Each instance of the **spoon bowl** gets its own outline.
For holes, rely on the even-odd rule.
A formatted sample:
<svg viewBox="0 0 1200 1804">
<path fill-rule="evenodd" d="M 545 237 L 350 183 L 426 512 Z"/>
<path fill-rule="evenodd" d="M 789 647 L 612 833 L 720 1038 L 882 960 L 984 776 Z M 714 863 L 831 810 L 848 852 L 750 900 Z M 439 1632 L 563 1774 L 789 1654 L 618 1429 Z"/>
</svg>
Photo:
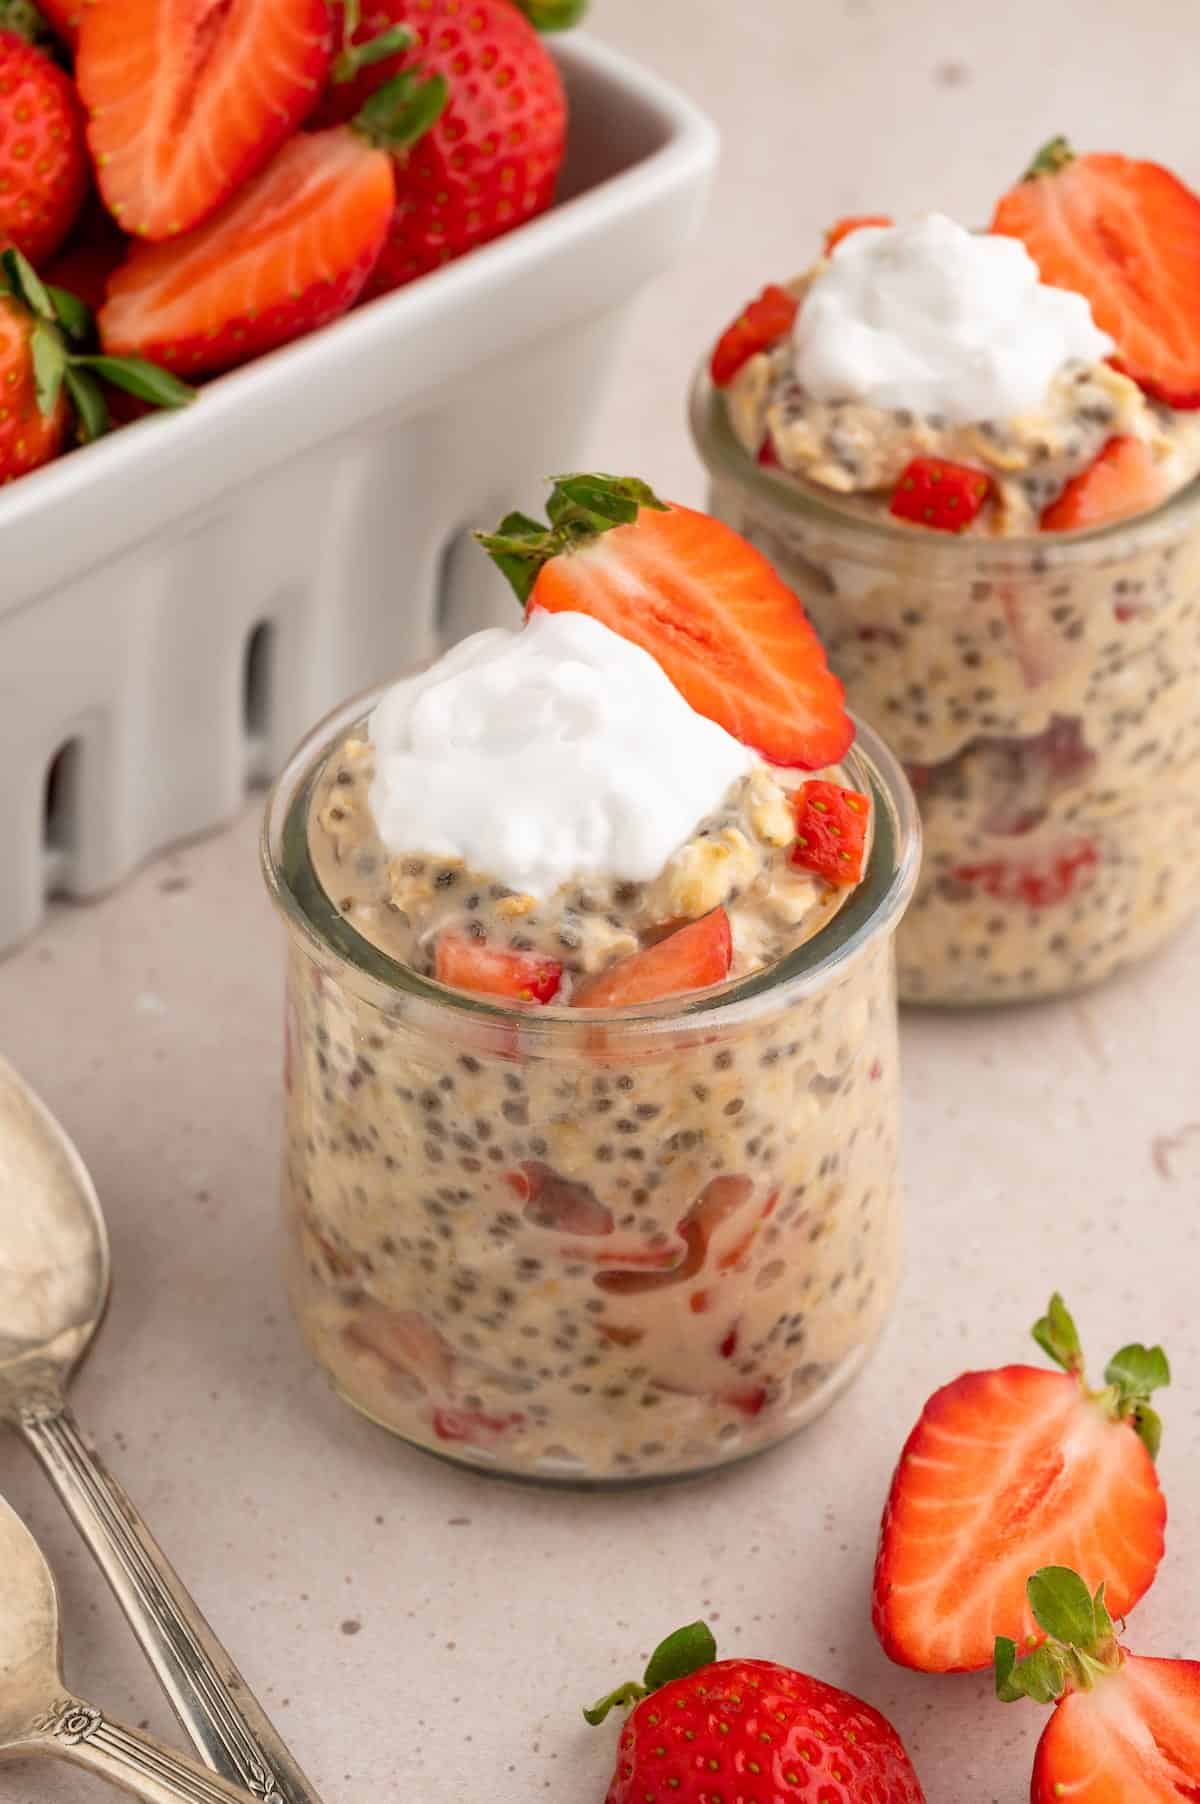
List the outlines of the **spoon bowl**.
<svg viewBox="0 0 1200 1804">
<path fill-rule="evenodd" d="M 60 1635 L 57 1593 L 51 1570 L 24 1524 L 11 1508 L 0 1499 L 0 1747 L 0 1755 L 19 1752 L 23 1744 L 33 1739 L 39 1720 L 62 1687 L 59 1665 Z"/>
<path fill-rule="evenodd" d="M 8 1063 L 0 1057 L 0 1334 L 0 1419 L 11 1418 L 40 1393 L 50 1399 L 59 1393 L 87 1350 L 103 1316 L 111 1284 L 108 1236 L 94 1186 L 77 1150 L 51 1114 Z"/>
</svg>

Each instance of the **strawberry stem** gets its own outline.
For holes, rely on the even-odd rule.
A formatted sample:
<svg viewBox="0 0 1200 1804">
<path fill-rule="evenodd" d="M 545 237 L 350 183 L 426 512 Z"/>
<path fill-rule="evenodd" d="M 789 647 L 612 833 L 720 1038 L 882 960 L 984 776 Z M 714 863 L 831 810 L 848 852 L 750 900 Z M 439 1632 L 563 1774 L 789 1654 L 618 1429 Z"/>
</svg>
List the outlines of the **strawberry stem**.
<svg viewBox="0 0 1200 1804">
<path fill-rule="evenodd" d="M 360 27 L 360 0 L 342 0 L 342 48 L 332 63 L 331 76 L 334 83 L 343 83 L 354 79 L 362 69 L 375 64 L 412 46 L 416 39 L 410 28 L 402 24 L 395 25 L 359 44 L 353 41 Z"/>
<path fill-rule="evenodd" d="M 684 1678 L 716 1659 L 716 1643 L 711 1631 L 703 1621 L 696 1621 L 675 1631 L 661 1642 L 650 1657 L 642 1681 L 629 1681 L 618 1687 L 582 1713 L 591 1726 L 599 1726 L 614 1707 L 635 1703 L 672 1680 Z"/>
<path fill-rule="evenodd" d="M 1056 174 L 1075 160 L 1075 153 L 1066 137 L 1058 134 L 1040 148 L 1022 176 L 1021 180 L 1029 180 L 1042 176 Z"/>
<path fill-rule="evenodd" d="M 440 117 L 449 100 L 449 85 L 442 74 L 424 76 L 418 67 L 402 71 L 374 92 L 365 103 L 353 121 L 353 128 L 378 147 L 397 153 L 409 149 Z"/>
<path fill-rule="evenodd" d="M 997 1696 L 1006 1703 L 1026 1696 L 1041 1704 L 1055 1702 L 1066 1692 L 1087 1689 L 1119 1668 L 1122 1658 L 1101 1583 L 1093 1597 L 1078 1574 L 1066 1567 L 1044 1567 L 1030 1576 L 1025 1591 L 1034 1617 L 1048 1639 L 1023 1661 L 1017 1661 L 1015 1644 L 1010 1637 L 996 1638 L 994 1657 Z"/>
<path fill-rule="evenodd" d="M 633 523 L 642 507 L 668 512 L 668 508 L 641 479 L 600 474 L 572 474 L 555 478 L 547 507 L 548 524 L 516 511 L 505 516 L 494 533 L 475 532 L 476 539 L 505 576 L 524 607 L 542 569 L 552 558 L 582 547 L 615 526 Z"/>
<path fill-rule="evenodd" d="M 1162 1436 L 1162 1420 L 1148 1402 L 1153 1392 L 1170 1384 L 1170 1366 L 1162 1346 L 1147 1347 L 1137 1342 L 1118 1350 L 1104 1370 L 1105 1388 L 1088 1393 L 1114 1421 L 1129 1421 L 1153 1458 L 1157 1458 Z M 1060 1293 L 1055 1292 L 1051 1299 L 1046 1314 L 1033 1325 L 1032 1336 L 1047 1355 L 1085 1386 L 1083 1355 L 1077 1329 Z"/>
</svg>

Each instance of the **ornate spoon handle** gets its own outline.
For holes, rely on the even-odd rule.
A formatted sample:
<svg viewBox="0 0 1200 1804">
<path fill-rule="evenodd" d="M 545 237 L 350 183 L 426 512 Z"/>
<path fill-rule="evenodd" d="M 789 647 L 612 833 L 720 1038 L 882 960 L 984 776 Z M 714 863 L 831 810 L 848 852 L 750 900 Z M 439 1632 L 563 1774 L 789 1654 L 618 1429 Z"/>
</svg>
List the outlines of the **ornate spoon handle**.
<svg viewBox="0 0 1200 1804">
<path fill-rule="evenodd" d="M 142 1804 L 245 1804 L 245 1795 L 239 1789 L 145 1733 L 107 1718 L 98 1710 L 75 1697 L 62 1696 L 38 1723 L 33 1738 L 26 1744 L 29 1752 L 46 1752 L 83 1767 L 142 1800 Z"/>
<path fill-rule="evenodd" d="M 320 1804 L 320 1800 L 120 1485 L 85 1443 L 67 1406 L 56 1401 L 19 1412 L 15 1423 L 46 1472 L 104 1574 L 182 1724 L 205 1763 L 219 1776 L 268 1804 Z M 193 1804 L 214 1804 L 215 1795 L 201 1799 L 197 1794 Z M 228 1786 L 220 1786 L 219 1797 L 228 1798 Z"/>
</svg>

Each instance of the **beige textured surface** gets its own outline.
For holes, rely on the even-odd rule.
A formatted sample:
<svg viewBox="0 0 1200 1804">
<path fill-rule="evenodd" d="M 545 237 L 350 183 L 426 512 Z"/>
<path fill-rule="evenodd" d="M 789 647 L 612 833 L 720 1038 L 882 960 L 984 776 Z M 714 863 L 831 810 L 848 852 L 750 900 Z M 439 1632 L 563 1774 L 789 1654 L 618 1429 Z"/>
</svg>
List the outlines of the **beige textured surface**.
<svg viewBox="0 0 1200 1804">
<path fill-rule="evenodd" d="M 1145 1652 L 1200 1652 L 1200 1339 L 1194 1300 L 1200 1235 L 1200 1100 L 1196 1058 L 1200 932 L 1183 939 L 1153 966 L 1078 1003 L 988 1017 L 911 1017 L 905 1022 L 910 1262 L 906 1291 L 880 1356 L 836 1411 L 781 1454 L 721 1479 L 621 1500 L 542 1496 L 456 1475 L 397 1448 L 337 1404 L 305 1362 L 279 1296 L 275 1247 L 280 948 L 255 872 L 254 822 L 162 861 L 105 904 L 58 913 L 38 941 L 0 967 L 0 1042 L 66 1120 L 92 1167 L 112 1228 L 118 1289 L 99 1348 L 78 1386 L 79 1409 L 330 1801 L 371 1794 L 451 1804 L 601 1801 L 614 1735 L 583 1728 L 576 1706 L 638 1663 L 660 1632 L 704 1609 L 726 1649 L 785 1659 L 860 1691 L 892 1715 L 910 1743 L 932 1804 L 1020 1804 L 1040 1713 L 991 1703 L 986 1680 L 916 1680 L 887 1666 L 867 1625 L 867 1586 L 877 1513 L 902 1433 L 928 1390 L 963 1367 L 1023 1357 L 1025 1328 L 1054 1282 L 1069 1290 L 1097 1362 L 1125 1338 L 1162 1335 L 1176 1364 L 1161 1468 L 1173 1509 L 1165 1569 L 1130 1630 Z M 923 0 L 768 0 L 737 10 L 710 0 L 594 0 L 599 28 L 679 79 L 723 124 L 727 155 L 707 241 L 647 298 L 596 443 L 600 462 L 641 469 L 685 500 L 701 492 L 681 430 L 682 391 L 694 350 L 760 278 L 802 264 L 821 220 L 843 211 L 934 204 L 979 218 L 996 188 L 1053 129 L 1196 165 L 1186 0 L 967 8 Z M 0 1441 L 0 1487 L 25 1511 L 54 1561 L 65 1594 L 67 1677 L 102 1702 L 176 1733 L 74 1534 L 16 1444 Z M 85 1796 L 85 1782 L 32 1767 L 0 1773 L 2 1804 Z"/>
</svg>

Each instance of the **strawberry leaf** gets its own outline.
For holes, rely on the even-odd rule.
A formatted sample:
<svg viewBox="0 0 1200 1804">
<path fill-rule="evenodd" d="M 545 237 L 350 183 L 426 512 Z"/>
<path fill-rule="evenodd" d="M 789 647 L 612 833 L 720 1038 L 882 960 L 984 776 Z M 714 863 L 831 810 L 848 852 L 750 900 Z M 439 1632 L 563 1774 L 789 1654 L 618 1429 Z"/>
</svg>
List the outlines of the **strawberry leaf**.
<svg viewBox="0 0 1200 1804">
<path fill-rule="evenodd" d="M 588 0 L 515 0 L 518 6 L 539 32 L 552 32 L 570 29 L 580 22 L 586 12 Z"/>
<path fill-rule="evenodd" d="M 630 1681 L 607 1695 L 590 1708 L 584 1708 L 583 1713 L 585 1720 L 592 1726 L 600 1726 L 614 1707 L 625 1706 L 638 1701 L 646 1695 L 644 1687 L 635 1681 Z"/>
<path fill-rule="evenodd" d="M 55 313 L 48 293 L 32 266 L 20 251 L 10 245 L 0 256 L 0 266 L 3 270 L 7 289 L 16 298 L 23 301 L 35 315 L 51 324 L 55 323 Z"/>
<path fill-rule="evenodd" d="M 411 147 L 439 118 L 449 101 L 449 86 L 442 74 L 424 75 L 416 68 L 402 71 L 374 92 L 363 105 L 353 122 L 354 128 L 371 142 L 394 153 Z"/>
<path fill-rule="evenodd" d="M 186 405 L 194 399 L 197 391 L 170 372 L 147 360 L 131 356 L 116 357 L 100 354 L 73 357 L 73 367 L 89 369 L 116 387 L 158 407 L 175 408 Z"/>
<path fill-rule="evenodd" d="M 46 417 L 52 415 L 58 403 L 67 367 L 67 357 L 59 331 L 40 318 L 33 328 L 30 345 L 38 410 Z"/>
<path fill-rule="evenodd" d="M 1156 1460 L 1161 1446 L 1163 1428 L 1161 1418 L 1156 1410 L 1145 1404 L 1139 1404 L 1134 1410 L 1131 1418 L 1135 1431 L 1146 1447 L 1152 1460 Z"/>
<path fill-rule="evenodd" d="M 712 1663 L 716 1657 L 715 1639 L 708 1625 L 702 1621 L 696 1621 L 674 1632 L 661 1642 L 650 1657 L 644 1676 L 646 1690 L 652 1691 L 675 1679 L 686 1677 L 701 1667 Z"/>
<path fill-rule="evenodd" d="M 1029 180 L 1039 176 L 1056 174 L 1075 159 L 1075 154 L 1067 138 L 1058 134 L 1041 147 L 1025 171 L 1022 180 Z"/>
<path fill-rule="evenodd" d="M 1095 1643 L 1097 1635 L 1096 1613 L 1092 1597 L 1082 1579 L 1070 1568 L 1051 1566 L 1040 1569 L 1028 1579 L 1026 1589 L 1031 1610 L 1039 1626 L 1058 1641 L 1077 1648 L 1089 1648 Z"/>
<path fill-rule="evenodd" d="M 549 525 L 517 511 L 504 517 L 495 533 L 475 532 L 476 539 L 506 577 L 523 606 L 527 602 L 542 567 L 554 557 L 618 525 L 633 523 L 641 507 L 667 512 L 667 507 L 642 480 L 598 474 L 575 474 L 556 477 L 547 508 Z"/>
<path fill-rule="evenodd" d="M 1017 1664 L 1014 1644 L 1009 1638 L 997 1638 L 995 1649 L 996 1691 L 1001 1701 L 1010 1702 L 1026 1697 L 1036 1702 L 1046 1704 L 1056 1701 L 1065 1689 L 1066 1680 L 1062 1655 L 1051 1644 L 1044 1644 L 1026 1659 Z"/>
<path fill-rule="evenodd" d="M 1171 1380 L 1169 1364 L 1164 1351 L 1160 1346 L 1148 1348 L 1136 1342 L 1121 1349 L 1111 1359 L 1105 1370 L 1105 1381 L 1118 1389 L 1124 1402 L 1136 1403 L 1148 1397 L 1157 1389 L 1169 1386 Z"/>
<path fill-rule="evenodd" d="M 1045 1315 L 1036 1322 L 1031 1331 L 1036 1342 L 1052 1360 L 1073 1375 L 1081 1375 L 1083 1368 L 1083 1354 L 1076 1327 L 1060 1293 L 1055 1292 L 1052 1296 Z"/>
<path fill-rule="evenodd" d="M 64 376 L 65 386 L 76 410 L 76 436 L 81 443 L 89 443 L 104 435 L 109 430 L 109 418 L 107 406 L 99 384 L 90 372 L 78 368 L 68 361 Z"/>
<path fill-rule="evenodd" d="M 69 291 L 55 286 L 48 286 L 47 291 L 57 321 L 70 338 L 77 343 L 85 343 L 92 338 L 94 324 L 91 311 L 81 299 Z"/>
</svg>

